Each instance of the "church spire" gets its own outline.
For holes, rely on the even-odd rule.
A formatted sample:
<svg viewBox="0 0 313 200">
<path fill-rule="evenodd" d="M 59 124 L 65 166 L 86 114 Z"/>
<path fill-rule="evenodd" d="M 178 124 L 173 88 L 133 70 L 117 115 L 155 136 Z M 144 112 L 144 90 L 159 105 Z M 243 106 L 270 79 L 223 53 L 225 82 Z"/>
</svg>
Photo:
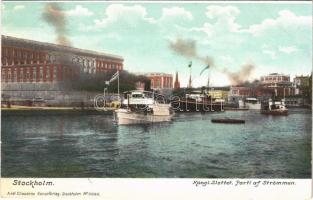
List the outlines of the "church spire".
<svg viewBox="0 0 313 200">
<path fill-rule="evenodd" d="M 178 77 L 178 72 L 176 72 L 175 80 L 174 85 L 174 89 L 179 89 L 180 87 L 180 83 Z"/>
</svg>

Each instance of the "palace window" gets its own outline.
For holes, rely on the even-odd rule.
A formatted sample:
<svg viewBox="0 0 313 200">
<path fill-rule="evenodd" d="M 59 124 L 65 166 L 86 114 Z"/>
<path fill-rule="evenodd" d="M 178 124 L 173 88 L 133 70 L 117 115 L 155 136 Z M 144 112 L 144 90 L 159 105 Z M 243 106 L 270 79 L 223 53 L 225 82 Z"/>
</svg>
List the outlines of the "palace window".
<svg viewBox="0 0 313 200">
<path fill-rule="evenodd" d="M 2 77 L 2 81 L 5 80 L 5 72 L 3 70 L 1 76 Z"/>
<path fill-rule="evenodd" d="M 46 72 L 46 78 L 49 79 L 50 77 L 50 71 L 49 67 L 47 67 Z"/>
<path fill-rule="evenodd" d="M 157 88 L 160 88 L 161 86 L 161 82 L 159 78 L 157 81 Z"/>
<path fill-rule="evenodd" d="M 33 80 L 36 80 L 37 78 L 37 74 L 36 69 L 37 68 L 33 67 Z"/>
<path fill-rule="evenodd" d="M 23 56 L 21 55 L 21 53 L 22 55 L 21 50 L 17 50 L 17 57 L 20 58 Z"/>
<path fill-rule="evenodd" d="M 27 82 L 30 78 L 30 75 L 29 68 L 25 69 L 27 70 L 26 73 L 26 80 Z"/>
<path fill-rule="evenodd" d="M 54 68 L 54 79 L 58 78 L 57 77 L 57 74 L 58 70 L 56 65 Z"/>
<path fill-rule="evenodd" d="M 17 82 L 17 69 L 14 69 L 13 72 L 13 82 Z"/>
<path fill-rule="evenodd" d="M 20 70 L 19 79 L 22 80 L 23 78 L 23 70 L 22 69 Z"/>
<path fill-rule="evenodd" d="M 22 51 L 22 57 L 23 59 L 27 59 L 27 55 L 25 51 Z"/>
<path fill-rule="evenodd" d="M 11 57 L 12 57 L 13 52 L 12 49 L 8 48 L 8 56 Z"/>
<path fill-rule="evenodd" d="M 7 72 L 7 77 L 9 83 L 11 80 L 11 70 L 9 68 Z"/>
<path fill-rule="evenodd" d="M 44 67 L 40 66 L 39 77 L 40 80 L 43 80 L 43 68 Z"/>
</svg>

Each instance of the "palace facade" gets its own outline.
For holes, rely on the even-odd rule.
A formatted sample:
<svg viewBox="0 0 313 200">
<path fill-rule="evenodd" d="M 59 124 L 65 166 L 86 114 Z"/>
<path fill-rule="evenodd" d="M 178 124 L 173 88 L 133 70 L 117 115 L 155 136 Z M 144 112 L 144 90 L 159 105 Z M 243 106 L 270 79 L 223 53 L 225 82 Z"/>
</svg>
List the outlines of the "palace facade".
<svg viewBox="0 0 313 200">
<path fill-rule="evenodd" d="M 78 75 L 87 74 L 93 74 L 104 73 L 111 71 L 123 70 L 123 57 L 106 53 L 59 45 L 7 36 L 2 35 L 1 58 L 1 75 L 2 97 L 17 99 L 28 99 L 39 98 L 50 99 L 63 98 L 65 89 L 67 91 L 70 89 L 63 86 L 69 85 L 77 79 Z"/>
</svg>

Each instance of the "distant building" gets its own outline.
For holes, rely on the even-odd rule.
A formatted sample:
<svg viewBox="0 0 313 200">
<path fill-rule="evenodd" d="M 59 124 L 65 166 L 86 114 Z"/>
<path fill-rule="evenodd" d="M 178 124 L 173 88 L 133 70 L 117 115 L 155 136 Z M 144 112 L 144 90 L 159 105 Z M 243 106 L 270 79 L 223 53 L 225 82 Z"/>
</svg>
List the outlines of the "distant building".
<svg viewBox="0 0 313 200">
<path fill-rule="evenodd" d="M 290 81 L 290 76 L 276 73 L 274 73 L 264 76 L 262 76 L 260 80 L 261 82 L 261 86 L 265 88 L 269 88 L 273 89 L 275 97 L 276 96 L 284 97 L 286 96 L 290 96 L 295 94 L 295 88 L 293 83 L 291 82 Z"/>
<path fill-rule="evenodd" d="M 301 107 L 305 105 L 307 102 L 308 104 L 307 99 L 305 99 L 299 96 L 290 96 L 285 98 L 285 103 L 287 107 Z"/>
<path fill-rule="evenodd" d="M 178 76 L 178 72 L 176 72 L 175 80 L 174 85 L 174 89 L 179 89 L 180 88 L 180 84 Z"/>
<path fill-rule="evenodd" d="M 294 84 L 296 88 L 295 91 L 295 95 L 302 95 L 304 91 L 303 90 L 304 88 L 308 88 L 310 83 L 310 77 L 308 76 L 296 76 L 293 81 L 294 81 Z"/>
<path fill-rule="evenodd" d="M 229 91 L 221 90 L 216 90 L 212 89 L 214 90 L 209 90 L 208 93 L 208 95 L 212 97 L 213 99 L 224 100 L 226 102 L 228 101 L 228 97 Z"/>
<path fill-rule="evenodd" d="M 146 73 L 145 76 L 146 76 L 150 79 L 151 83 L 151 89 L 158 90 L 164 90 L 173 89 L 173 76 L 172 74 L 160 73 Z"/>
<path fill-rule="evenodd" d="M 230 90 L 228 93 L 228 101 L 234 103 L 238 103 L 238 101 L 251 96 L 251 88 L 242 86 L 232 86 L 231 85 Z"/>
<path fill-rule="evenodd" d="M 270 74 L 265 76 L 261 76 L 260 80 L 262 85 L 264 85 L 269 84 L 269 85 L 277 83 L 286 82 L 290 82 L 290 76 L 276 73 L 272 73 Z"/>
<path fill-rule="evenodd" d="M 249 97 L 254 97 L 260 99 L 258 100 L 262 100 L 270 98 L 274 95 L 275 92 L 273 88 L 269 88 L 260 86 L 251 87 L 237 86 L 231 86 L 228 95 L 228 102 L 233 103 L 238 103 L 239 100 L 244 100 Z"/>
<path fill-rule="evenodd" d="M 251 94 L 251 89 L 250 87 L 238 86 L 231 86 L 230 89 L 230 96 L 238 96 L 243 97 L 250 96 Z"/>
</svg>

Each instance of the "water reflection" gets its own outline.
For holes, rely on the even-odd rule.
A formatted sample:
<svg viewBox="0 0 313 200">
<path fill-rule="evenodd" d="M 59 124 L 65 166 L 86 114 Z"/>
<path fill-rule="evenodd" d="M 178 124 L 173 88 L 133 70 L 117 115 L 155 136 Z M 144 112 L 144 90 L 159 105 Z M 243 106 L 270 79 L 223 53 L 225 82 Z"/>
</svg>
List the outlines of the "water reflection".
<svg viewBox="0 0 313 200">
<path fill-rule="evenodd" d="M 2 118 L 2 176 L 7 177 L 208 177 L 277 178 L 309 178 L 311 174 L 310 170 L 311 144 L 311 112 L 307 110 L 298 109 L 291 110 L 289 116 L 277 117 L 262 115 L 257 112 L 246 111 L 238 112 L 195 114 L 189 113 L 176 115 L 172 122 L 159 124 L 145 125 L 117 126 L 114 122 L 112 116 L 94 115 L 64 116 L 8 116 Z M 211 124 L 211 118 L 226 117 L 246 119 L 246 124 L 242 125 Z"/>
</svg>

